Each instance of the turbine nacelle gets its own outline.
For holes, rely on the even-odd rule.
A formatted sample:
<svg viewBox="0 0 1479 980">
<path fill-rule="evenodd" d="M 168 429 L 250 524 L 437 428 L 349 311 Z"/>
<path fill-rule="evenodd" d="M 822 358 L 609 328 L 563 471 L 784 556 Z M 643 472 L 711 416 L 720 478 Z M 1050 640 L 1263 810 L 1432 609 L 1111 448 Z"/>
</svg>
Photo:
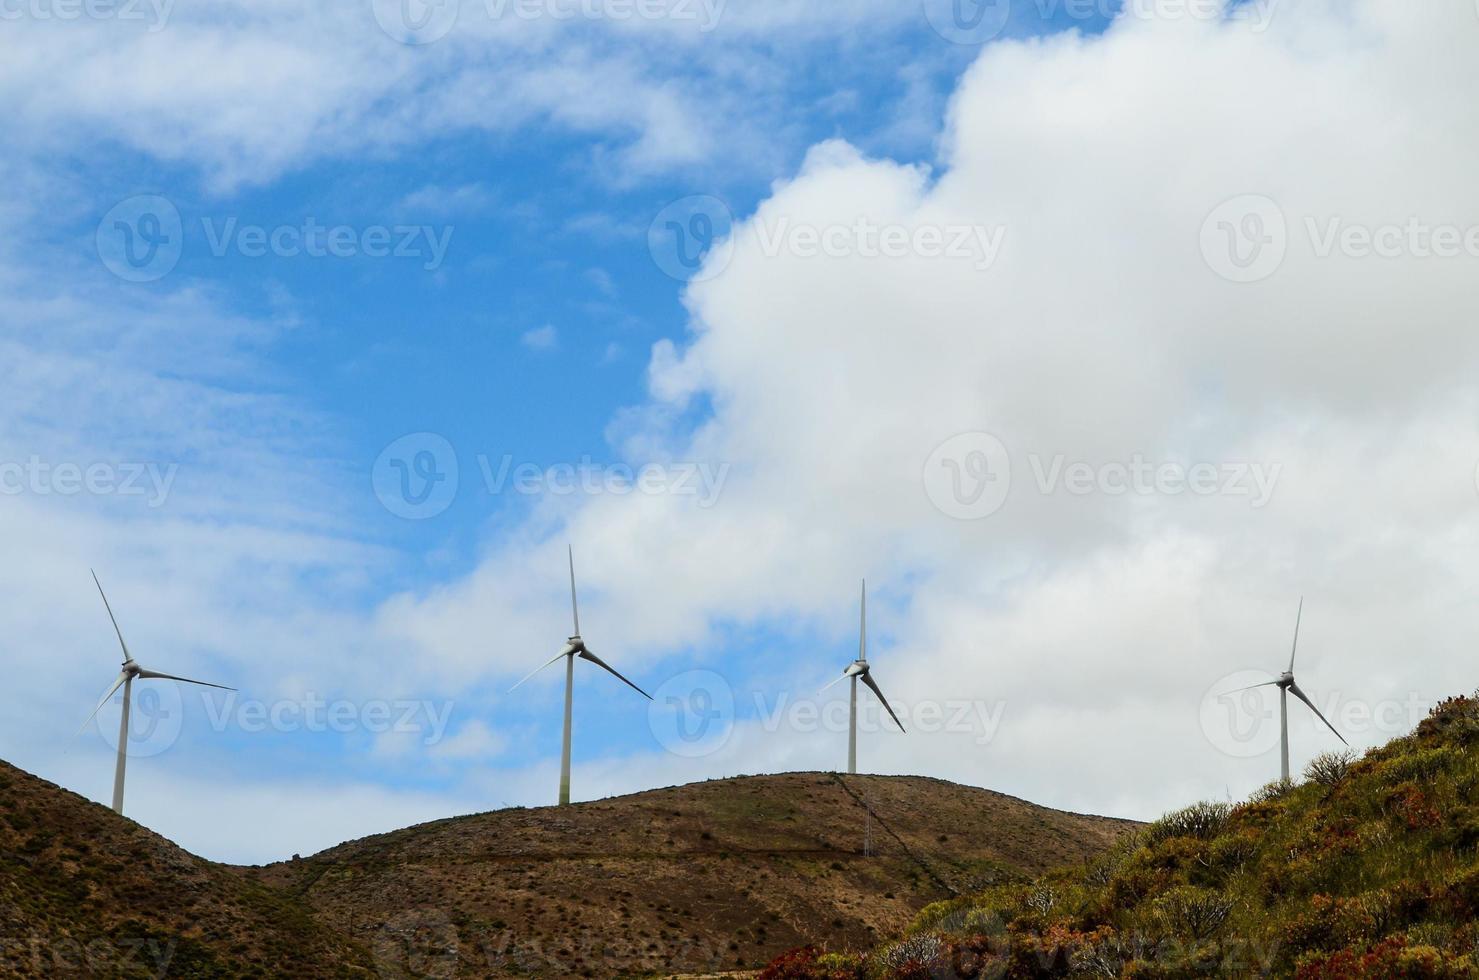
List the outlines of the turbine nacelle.
<svg viewBox="0 0 1479 980">
<path fill-rule="evenodd" d="M 866 661 L 858 660 L 848 666 L 843 673 L 843 677 L 855 677 L 869 673 L 870 668 Z"/>
</svg>

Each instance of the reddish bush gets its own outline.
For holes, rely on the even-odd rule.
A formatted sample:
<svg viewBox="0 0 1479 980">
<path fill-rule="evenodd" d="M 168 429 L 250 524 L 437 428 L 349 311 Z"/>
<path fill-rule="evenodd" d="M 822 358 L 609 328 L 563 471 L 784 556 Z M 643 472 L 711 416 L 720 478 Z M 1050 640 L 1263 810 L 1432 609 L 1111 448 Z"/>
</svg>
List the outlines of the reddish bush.
<svg viewBox="0 0 1479 980">
<path fill-rule="evenodd" d="M 1472 975 L 1472 967 L 1467 959 L 1428 946 L 1409 946 L 1404 937 L 1393 937 L 1365 950 L 1347 948 L 1327 955 L 1312 957 L 1301 964 L 1296 973 L 1296 980 L 1462 980 Z"/>
<path fill-rule="evenodd" d="M 807 946 L 785 952 L 770 962 L 758 976 L 757 980 L 856 980 L 861 974 L 856 970 L 851 971 L 835 969 L 821 963 L 824 951 L 814 946 Z"/>
</svg>

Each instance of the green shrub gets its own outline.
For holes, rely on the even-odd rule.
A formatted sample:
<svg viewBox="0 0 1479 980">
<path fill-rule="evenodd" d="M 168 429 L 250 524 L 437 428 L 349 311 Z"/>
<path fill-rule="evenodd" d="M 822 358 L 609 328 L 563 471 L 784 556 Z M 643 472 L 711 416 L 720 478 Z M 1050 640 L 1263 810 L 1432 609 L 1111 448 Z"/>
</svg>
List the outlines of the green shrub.
<svg viewBox="0 0 1479 980">
<path fill-rule="evenodd" d="M 1216 802 L 1200 802 L 1188 807 L 1168 814 L 1145 829 L 1144 838 L 1147 845 L 1153 847 L 1167 840 L 1178 837 L 1189 837 L 1202 840 L 1210 839 L 1222 830 L 1232 813 L 1231 804 Z"/>
<path fill-rule="evenodd" d="M 1357 757 L 1354 752 L 1347 750 L 1325 752 L 1312 759 L 1305 769 L 1305 779 L 1328 788 L 1333 788 L 1345 780 Z"/>
</svg>

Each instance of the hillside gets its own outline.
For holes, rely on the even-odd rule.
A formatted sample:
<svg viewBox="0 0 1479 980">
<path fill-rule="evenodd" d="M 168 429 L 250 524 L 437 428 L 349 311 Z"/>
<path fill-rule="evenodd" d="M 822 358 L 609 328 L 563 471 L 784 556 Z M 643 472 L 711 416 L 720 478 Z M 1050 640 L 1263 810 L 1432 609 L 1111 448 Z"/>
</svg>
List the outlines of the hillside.
<svg viewBox="0 0 1479 980">
<path fill-rule="evenodd" d="M 1008 880 L 1101 852 L 1131 825 L 1048 810 L 1000 794 L 917 777 L 843 777 L 813 773 L 712 781 L 569 807 L 506 810 L 437 822 L 342 845 L 306 860 L 263 868 L 257 879 L 301 897 L 325 920 L 375 950 L 383 970 L 394 964 L 407 974 L 517 974 L 609 976 L 629 972 L 686 972 L 758 966 L 788 946 L 818 941 L 863 947 L 903 926 L 924 903 L 988 881 Z M 875 856 L 864 857 L 865 798 L 872 799 Z"/>
<path fill-rule="evenodd" d="M 193 856 L 163 838 L 97 804 L 0 762 L 0 976 L 182 977 L 255 976 L 363 976 L 370 961 L 364 950 L 314 920 L 298 903 L 227 868 Z"/>
<path fill-rule="evenodd" d="M 548 976 L 700 973 L 758 967 L 784 949 L 811 942 L 861 950 L 905 927 L 925 904 L 995 883 L 1014 881 L 1102 853 L 1134 824 L 1049 810 L 989 791 L 913 777 L 844 777 L 816 773 L 717 780 L 562 808 L 511 809 L 445 820 L 345 844 L 309 858 L 256 869 L 220 865 L 196 857 L 101 806 L 0 762 L 0 975 L 39 976 Z M 874 853 L 862 853 L 869 823 Z"/>
<path fill-rule="evenodd" d="M 765 980 L 1067 977 L 1295 976 L 1304 980 L 1401 977 L 1473 978 L 1479 973 L 1479 699 L 1457 697 L 1442 704 L 1411 734 L 1364 755 L 1332 754 L 1314 760 L 1301 784 L 1272 784 L 1243 804 L 1202 803 L 1168 815 L 1080 870 L 1052 872 L 1031 883 L 999 885 L 925 908 L 904 936 L 862 956 L 823 952 L 819 947 L 792 951 L 769 965 Z"/>
</svg>

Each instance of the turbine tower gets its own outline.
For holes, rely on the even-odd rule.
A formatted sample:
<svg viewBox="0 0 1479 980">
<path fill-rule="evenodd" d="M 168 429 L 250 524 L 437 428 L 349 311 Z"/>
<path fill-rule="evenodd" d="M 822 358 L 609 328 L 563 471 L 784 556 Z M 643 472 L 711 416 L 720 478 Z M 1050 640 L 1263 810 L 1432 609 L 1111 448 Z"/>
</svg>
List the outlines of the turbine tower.
<svg viewBox="0 0 1479 980">
<path fill-rule="evenodd" d="M 130 653 L 109 603 L 94 571 L 93 578 L 107 609 L 125 658 L 119 675 L 79 730 L 78 735 L 88 727 L 101 709 L 122 686 L 123 692 L 122 709 L 118 742 L 112 808 L 117 813 L 122 814 L 128 741 L 132 685 L 135 679 L 163 679 L 231 691 L 236 689 L 148 670 L 139 666 Z"/>
<path fill-rule="evenodd" d="M 650 700 L 651 696 L 602 660 L 589 650 L 580 634 L 572 549 L 567 548 L 569 560 L 573 623 L 574 631 L 561 651 L 553 658 L 522 679 L 510 689 L 510 693 L 542 670 L 563 658 L 566 660 L 566 669 L 559 805 L 564 806 L 570 803 L 571 749 L 573 695 L 573 665 L 576 658 L 584 659 L 605 670 Z"/>
<path fill-rule="evenodd" d="M 1287 783 L 1290 778 L 1289 724 L 1288 719 L 1288 697 L 1290 693 L 1306 704 L 1344 744 L 1349 744 L 1300 688 L 1295 679 L 1294 669 L 1300 625 L 1302 620 L 1303 597 L 1300 598 L 1290 662 L 1287 670 L 1275 680 L 1253 685 L 1228 693 L 1232 694 L 1275 685 L 1280 689 L 1281 750 L 1281 780 Z"/>
<path fill-rule="evenodd" d="M 866 659 L 866 580 L 862 585 L 860 620 L 860 640 L 859 657 L 845 669 L 842 675 L 824 687 L 823 692 L 844 679 L 850 679 L 849 735 L 848 740 L 848 774 L 856 774 L 856 761 L 858 685 L 859 680 L 871 689 L 900 730 L 905 731 L 871 674 L 871 669 Z"/>
</svg>

